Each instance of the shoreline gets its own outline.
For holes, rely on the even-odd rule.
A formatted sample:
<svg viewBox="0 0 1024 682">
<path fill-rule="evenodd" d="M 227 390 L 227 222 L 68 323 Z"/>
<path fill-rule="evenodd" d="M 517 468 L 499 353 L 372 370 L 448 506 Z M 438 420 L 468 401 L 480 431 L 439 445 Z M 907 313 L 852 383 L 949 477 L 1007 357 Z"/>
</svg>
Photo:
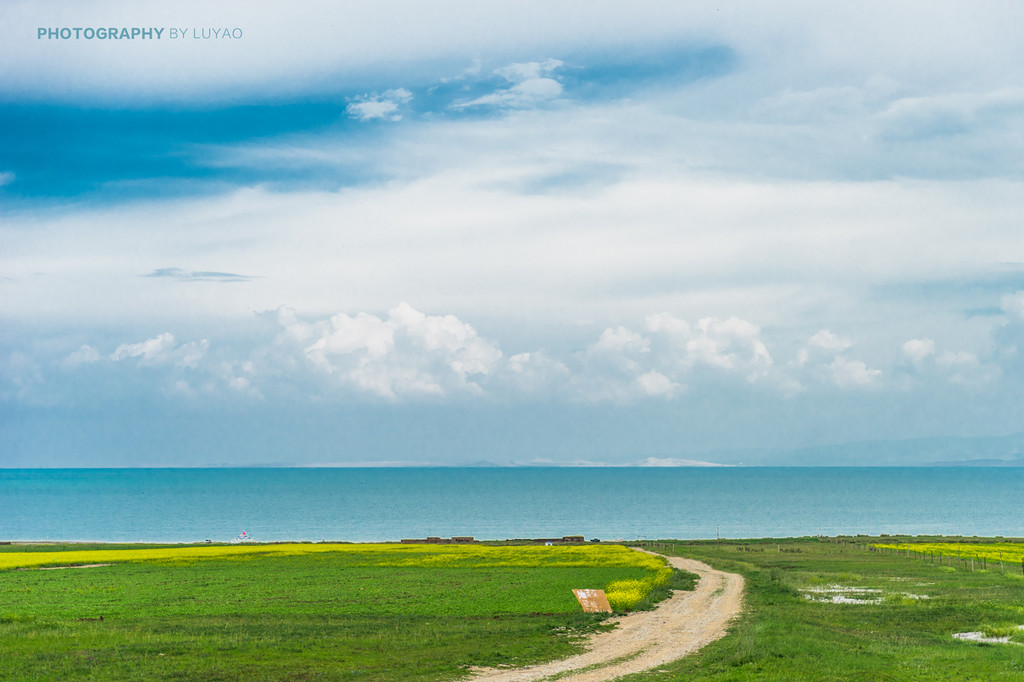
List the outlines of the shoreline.
<svg viewBox="0 0 1024 682">
<path fill-rule="evenodd" d="M 238 542 L 227 540 L 139 540 L 131 541 L 109 540 L 0 540 L 0 552 L 5 547 L 34 547 L 108 545 L 113 546 L 197 547 L 206 546 L 237 546 L 320 545 L 412 545 L 425 546 L 446 545 L 507 546 L 540 546 L 546 544 L 565 546 L 623 545 L 638 547 L 655 547 L 661 543 L 681 542 L 697 544 L 744 543 L 765 543 L 810 540 L 884 543 L 897 541 L 909 544 L 934 541 L 951 541 L 965 544 L 1014 543 L 1024 543 L 1024 536 L 941 534 L 859 534 L 774 536 L 699 538 L 678 537 L 626 539 L 619 538 L 599 541 L 542 541 L 521 538 L 491 539 L 481 538 L 468 542 L 434 542 L 399 540 L 371 540 L 361 541 L 336 539 L 332 540 L 249 540 Z"/>
</svg>

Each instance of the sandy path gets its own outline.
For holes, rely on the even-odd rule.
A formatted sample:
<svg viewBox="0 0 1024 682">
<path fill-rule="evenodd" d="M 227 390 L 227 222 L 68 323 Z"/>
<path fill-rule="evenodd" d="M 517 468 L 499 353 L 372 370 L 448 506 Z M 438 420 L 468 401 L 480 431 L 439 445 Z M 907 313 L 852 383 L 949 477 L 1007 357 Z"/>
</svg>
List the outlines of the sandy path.
<svg viewBox="0 0 1024 682">
<path fill-rule="evenodd" d="M 487 670 L 470 679 L 474 682 L 520 682 L 544 680 L 554 676 L 559 680 L 578 682 L 602 682 L 662 665 L 684 656 L 725 635 L 728 624 L 740 612 L 742 605 L 743 579 L 740 575 L 718 571 L 701 562 L 679 557 L 667 557 L 672 566 L 700 575 L 700 581 L 693 592 L 677 591 L 653 611 L 633 613 L 619 619 L 616 629 L 591 636 L 588 652 L 566 659 L 524 668 Z"/>
</svg>

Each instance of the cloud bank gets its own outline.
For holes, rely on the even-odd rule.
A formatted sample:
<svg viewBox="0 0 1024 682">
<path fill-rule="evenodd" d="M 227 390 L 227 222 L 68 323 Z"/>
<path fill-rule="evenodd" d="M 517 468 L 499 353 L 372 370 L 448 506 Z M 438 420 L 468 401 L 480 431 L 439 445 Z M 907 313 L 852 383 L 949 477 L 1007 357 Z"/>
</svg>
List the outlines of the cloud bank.
<svg viewBox="0 0 1024 682">
<path fill-rule="evenodd" d="M 1019 428 L 1024 384 L 1024 257 L 1020 244 L 1024 167 L 1021 7 L 934 2 L 924 18 L 917 8 L 872 2 L 846 6 L 793 2 L 697 6 L 670 2 L 496 2 L 443 1 L 435 3 L 232 3 L 5 3 L 0 9 L 0 150 L 0 397 L 13 425 L 53 420 L 32 432 L 54 434 L 99 412 L 116 424 L 160 424 L 166 411 L 225 419 L 234 412 L 356 414 L 349 430 L 381 443 L 398 422 L 440 438 L 432 417 L 449 409 L 476 415 L 481 431 L 452 445 L 465 453 L 495 448 L 497 425 L 523 419 L 510 441 L 524 448 L 556 442 L 565 461 L 599 461 L 573 448 L 580 438 L 637 448 L 622 461 L 704 459 L 687 455 L 720 442 L 760 443 L 762 433 L 794 446 L 877 437 L 998 434 Z M 175 39 L 114 42 L 39 38 L 39 26 L 92 26 L 101 15 L 125 25 L 176 27 Z M 332 418 L 322 416 L 295 432 L 294 442 L 331 441 Z M 202 38 L 209 27 L 229 27 L 232 38 Z M 238 449 L 245 429 L 223 438 Z"/>
</svg>

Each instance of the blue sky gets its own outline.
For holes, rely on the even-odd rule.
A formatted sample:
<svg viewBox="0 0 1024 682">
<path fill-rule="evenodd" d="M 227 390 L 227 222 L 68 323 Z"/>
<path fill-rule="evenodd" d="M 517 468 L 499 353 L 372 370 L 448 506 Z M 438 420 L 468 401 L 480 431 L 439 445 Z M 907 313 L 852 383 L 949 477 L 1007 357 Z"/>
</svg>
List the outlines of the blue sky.
<svg viewBox="0 0 1024 682">
<path fill-rule="evenodd" d="M 933 3 L 926 14 L 890 2 L 835 6 L 806 2 L 705 4 L 568 2 L 302 3 L 295 9 L 257 2 L 140 7 L 135 3 L 10 3 L 0 13 L 0 395 L 0 466 L 540 462 L 771 461 L 771 451 L 862 441 L 1008 434 L 1022 431 L 1024 296 L 1024 137 L 1024 47 L 1016 35 L 1024 10 L 1004 4 Z M 39 27 L 164 26 L 162 40 L 39 40 Z M 212 26 L 238 30 L 239 39 L 194 39 Z"/>
</svg>

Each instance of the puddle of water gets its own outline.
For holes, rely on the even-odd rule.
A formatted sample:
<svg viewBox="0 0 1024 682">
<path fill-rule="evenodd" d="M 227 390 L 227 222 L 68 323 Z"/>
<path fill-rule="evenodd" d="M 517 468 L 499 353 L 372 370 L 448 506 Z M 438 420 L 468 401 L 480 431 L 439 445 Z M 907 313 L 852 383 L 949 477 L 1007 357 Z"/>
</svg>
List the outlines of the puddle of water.
<svg viewBox="0 0 1024 682">
<path fill-rule="evenodd" d="M 854 587 L 835 585 L 813 587 L 801 591 L 808 600 L 824 603 L 845 604 L 875 604 L 880 603 L 882 598 L 880 589 Z"/>
<path fill-rule="evenodd" d="M 880 604 L 883 600 L 883 590 L 875 588 L 866 588 L 836 585 L 808 588 L 800 591 L 806 599 L 822 603 L 843 604 Z M 893 593 L 897 596 L 916 600 L 928 599 L 928 596 L 909 593 Z"/>
<path fill-rule="evenodd" d="M 1004 644 L 1021 645 L 1021 643 L 1012 641 L 1008 636 L 1000 637 L 991 637 L 987 636 L 982 632 L 963 632 L 961 633 L 954 633 L 953 637 L 957 639 L 979 643 L 998 644 Z M 1024 630 L 1024 625 L 1020 625 L 1016 627 L 1020 630 Z"/>
</svg>

